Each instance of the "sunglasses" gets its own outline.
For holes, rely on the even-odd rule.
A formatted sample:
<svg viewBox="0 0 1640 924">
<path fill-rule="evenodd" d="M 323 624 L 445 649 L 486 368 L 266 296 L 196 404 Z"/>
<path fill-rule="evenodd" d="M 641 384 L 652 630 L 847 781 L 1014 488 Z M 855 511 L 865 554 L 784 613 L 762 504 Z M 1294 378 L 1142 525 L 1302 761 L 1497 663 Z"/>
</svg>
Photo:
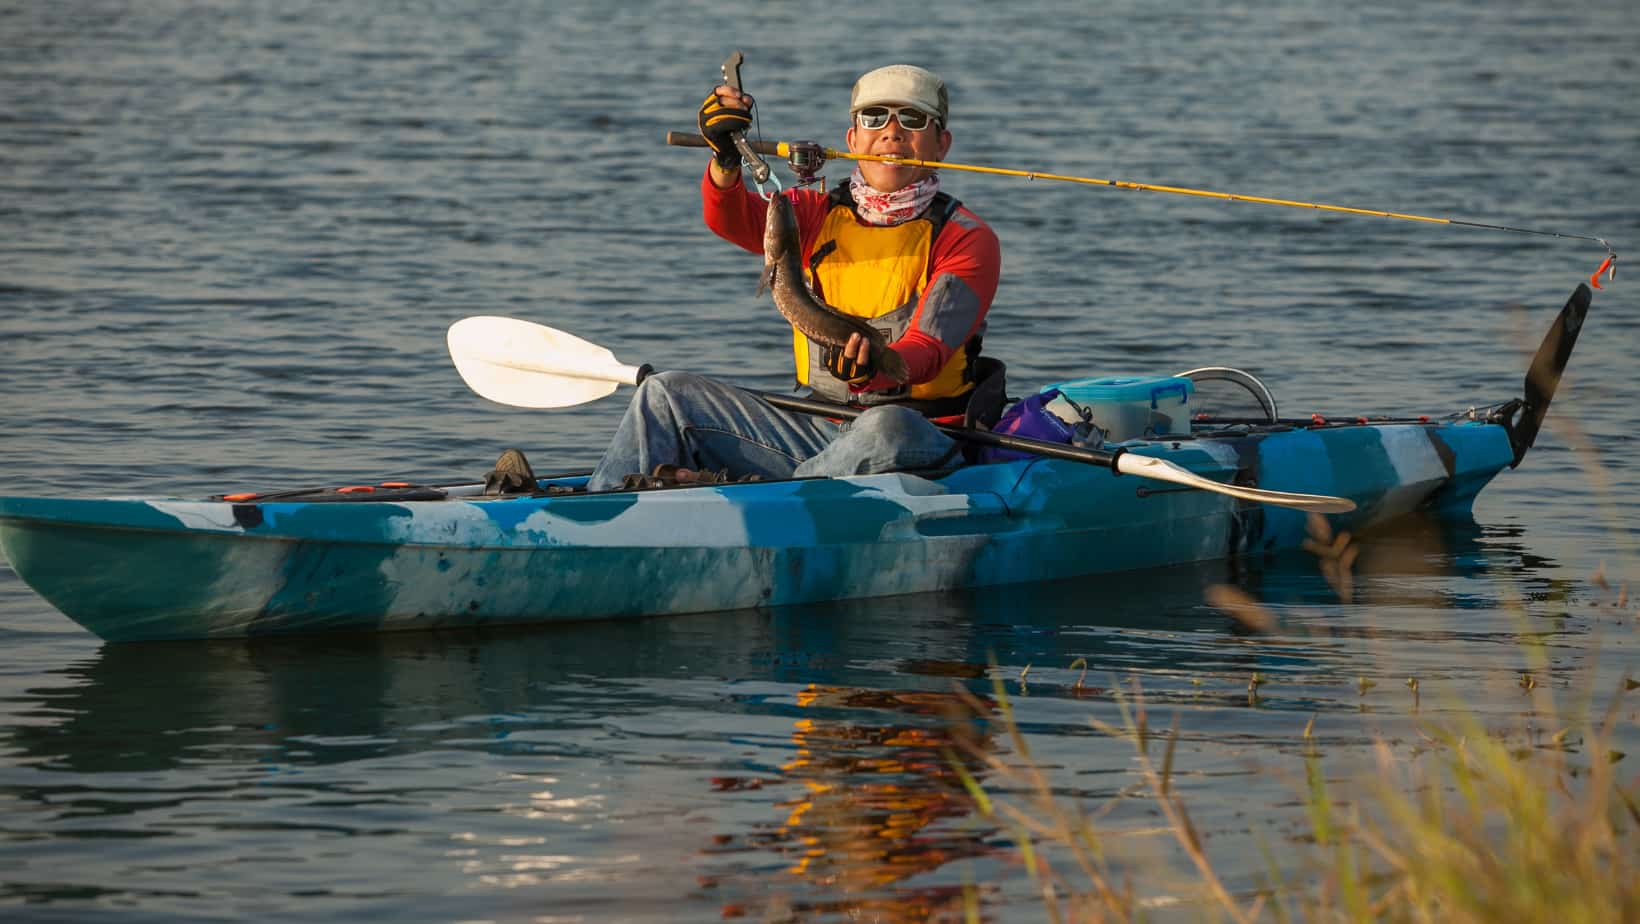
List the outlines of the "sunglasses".
<svg viewBox="0 0 1640 924">
<path fill-rule="evenodd" d="M 915 108 L 905 107 L 871 106 L 859 110 L 856 114 L 857 125 L 863 130 L 879 130 L 886 127 L 891 117 L 897 119 L 901 127 L 906 131 L 919 132 L 928 128 L 936 119 L 927 113 Z"/>
</svg>

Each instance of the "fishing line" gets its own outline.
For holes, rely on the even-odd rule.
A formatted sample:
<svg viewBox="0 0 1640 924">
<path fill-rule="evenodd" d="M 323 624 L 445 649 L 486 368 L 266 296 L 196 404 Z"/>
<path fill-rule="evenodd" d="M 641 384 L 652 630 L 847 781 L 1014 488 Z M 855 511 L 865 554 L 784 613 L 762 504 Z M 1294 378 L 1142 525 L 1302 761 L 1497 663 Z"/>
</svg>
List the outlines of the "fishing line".
<svg viewBox="0 0 1640 924">
<path fill-rule="evenodd" d="M 753 179 L 759 194 L 766 202 L 785 192 L 774 170 L 765 170 L 767 180 L 773 184 L 775 190 L 771 193 L 764 189 L 765 182 L 758 178 L 754 171 Z M 762 140 L 760 114 L 754 109 L 753 115 L 754 123 L 754 130 L 758 139 L 752 144 L 753 150 L 759 150 L 769 143 Z"/>
<path fill-rule="evenodd" d="M 1237 202 L 1244 202 L 1457 226 L 1497 231 L 1594 242 L 1606 249 L 1607 256 L 1591 276 L 1591 285 L 1601 288 L 1598 280 L 1604 273 L 1608 280 L 1614 279 L 1617 255 L 1608 241 L 1596 236 L 1518 227 L 1448 218 L 1286 199 L 1246 195 L 1193 188 L 1074 176 L 923 160 L 887 155 L 856 154 L 827 148 L 823 150 L 826 158 L 901 164 L 932 169 L 942 169 L 1067 182 L 1116 188 L 1169 193 Z M 786 154 L 790 144 L 779 143 L 779 153 Z"/>
<path fill-rule="evenodd" d="M 908 166 L 1055 181 L 1122 189 L 1159 192 L 1236 202 L 1243 202 L 1463 227 L 1598 243 L 1606 252 L 1606 257 L 1590 277 L 1590 285 L 1599 290 L 1601 276 L 1614 281 L 1618 256 L 1608 240 L 1596 236 L 1381 210 L 1288 199 L 1247 195 L 1184 187 L 934 161 L 887 155 L 858 154 L 819 146 L 813 142 L 759 142 L 756 146 L 759 152 L 787 158 L 800 178 L 813 173 L 819 161 L 837 159 L 901 164 Z M 692 133 L 670 131 L 665 139 L 669 145 L 694 147 L 705 146 L 705 140 Z"/>
</svg>

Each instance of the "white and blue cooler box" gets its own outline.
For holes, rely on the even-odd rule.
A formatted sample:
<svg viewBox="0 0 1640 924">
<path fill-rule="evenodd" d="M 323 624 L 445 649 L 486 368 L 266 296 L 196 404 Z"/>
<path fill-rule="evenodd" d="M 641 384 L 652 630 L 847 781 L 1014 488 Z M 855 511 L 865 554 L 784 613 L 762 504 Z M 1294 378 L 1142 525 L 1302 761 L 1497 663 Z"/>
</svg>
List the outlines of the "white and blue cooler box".
<svg viewBox="0 0 1640 924">
<path fill-rule="evenodd" d="M 1103 431 L 1108 442 L 1189 434 L 1192 415 L 1193 382 L 1185 377 L 1158 377 L 1109 376 L 1074 380 L 1044 387 L 1043 392 L 1056 387 L 1066 398 L 1090 412 L 1093 423 Z"/>
</svg>

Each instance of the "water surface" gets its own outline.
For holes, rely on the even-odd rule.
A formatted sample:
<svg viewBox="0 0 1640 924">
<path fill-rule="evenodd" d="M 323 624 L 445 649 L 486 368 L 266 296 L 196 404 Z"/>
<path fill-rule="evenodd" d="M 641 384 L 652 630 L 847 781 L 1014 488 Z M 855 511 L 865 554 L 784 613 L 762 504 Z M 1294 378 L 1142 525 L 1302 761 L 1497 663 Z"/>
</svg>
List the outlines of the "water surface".
<svg viewBox="0 0 1640 924">
<path fill-rule="evenodd" d="M 569 329 L 639 361 L 778 390 L 788 379 L 785 327 L 753 290 L 759 261 L 714 239 L 698 222 L 699 152 L 665 148 L 737 46 L 768 137 L 840 143 L 849 81 L 893 59 L 931 65 L 952 83 L 954 160 L 1392 210 L 1640 241 L 1640 29 L 1625 3 L 1316 4 L 1034 3 L 942 7 L 936 24 L 873 4 L 712 6 L 483 3 L 23 3 L 0 6 L 0 493 L 203 494 L 372 479 L 475 479 L 505 446 L 522 446 L 542 471 L 593 464 L 624 402 L 539 413 L 487 404 L 466 391 L 443 352 L 444 328 L 467 314 L 509 314 Z M 975 881 L 994 920 L 1039 918 L 1011 836 L 971 812 L 942 753 L 961 746 L 1018 759 L 998 724 L 997 677 L 1064 797 L 1094 807 L 1133 789 L 1131 746 L 1094 734 L 1087 720 L 1120 721 L 1112 689 L 1134 680 L 1181 727 L 1180 784 L 1232 888 L 1257 886 L 1261 843 L 1282 852 L 1304 825 L 1293 797 L 1303 730 L 1310 718 L 1337 774 L 1365 766 L 1372 739 L 1416 740 L 1416 723 L 1472 702 L 1497 729 L 1522 721 L 1526 669 L 1567 702 L 1608 695 L 1637 660 L 1634 603 L 1615 604 L 1635 572 L 1635 301 L 1626 274 L 1600 294 L 1539 447 L 1479 498 L 1472 523 L 1416 523 L 1364 540 L 1350 603 L 1323 579 L 1309 555 L 1026 588 L 524 631 L 127 647 L 101 646 L 0 568 L 0 901 L 36 920 L 716 920 L 725 915 L 921 919 Z M 1077 376 L 1237 365 L 1265 378 L 1288 414 L 1445 413 L 1518 395 L 1527 357 L 1563 300 L 1605 254 L 1584 242 L 1018 180 L 951 175 L 946 186 L 996 227 L 1006 267 L 987 342 L 1022 386 Z M 1204 603 L 1204 588 L 1228 581 L 1274 610 L 1282 631 L 1251 637 Z M 1143 802 L 1118 798 L 1109 823 L 1137 831 L 1155 826 Z M 1621 732 L 1639 754 L 1632 706 Z"/>
</svg>

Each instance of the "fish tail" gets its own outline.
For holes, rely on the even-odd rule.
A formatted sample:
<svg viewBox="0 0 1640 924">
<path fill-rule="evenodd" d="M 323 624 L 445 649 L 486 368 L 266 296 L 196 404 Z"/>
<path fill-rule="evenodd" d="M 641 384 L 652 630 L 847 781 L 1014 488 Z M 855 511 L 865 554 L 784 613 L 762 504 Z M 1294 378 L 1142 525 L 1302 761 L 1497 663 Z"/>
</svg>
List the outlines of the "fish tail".
<svg viewBox="0 0 1640 924">
<path fill-rule="evenodd" d="M 899 384 L 905 384 L 909 379 L 909 370 L 900 354 L 891 348 L 885 347 L 878 361 L 878 368 Z"/>
</svg>

